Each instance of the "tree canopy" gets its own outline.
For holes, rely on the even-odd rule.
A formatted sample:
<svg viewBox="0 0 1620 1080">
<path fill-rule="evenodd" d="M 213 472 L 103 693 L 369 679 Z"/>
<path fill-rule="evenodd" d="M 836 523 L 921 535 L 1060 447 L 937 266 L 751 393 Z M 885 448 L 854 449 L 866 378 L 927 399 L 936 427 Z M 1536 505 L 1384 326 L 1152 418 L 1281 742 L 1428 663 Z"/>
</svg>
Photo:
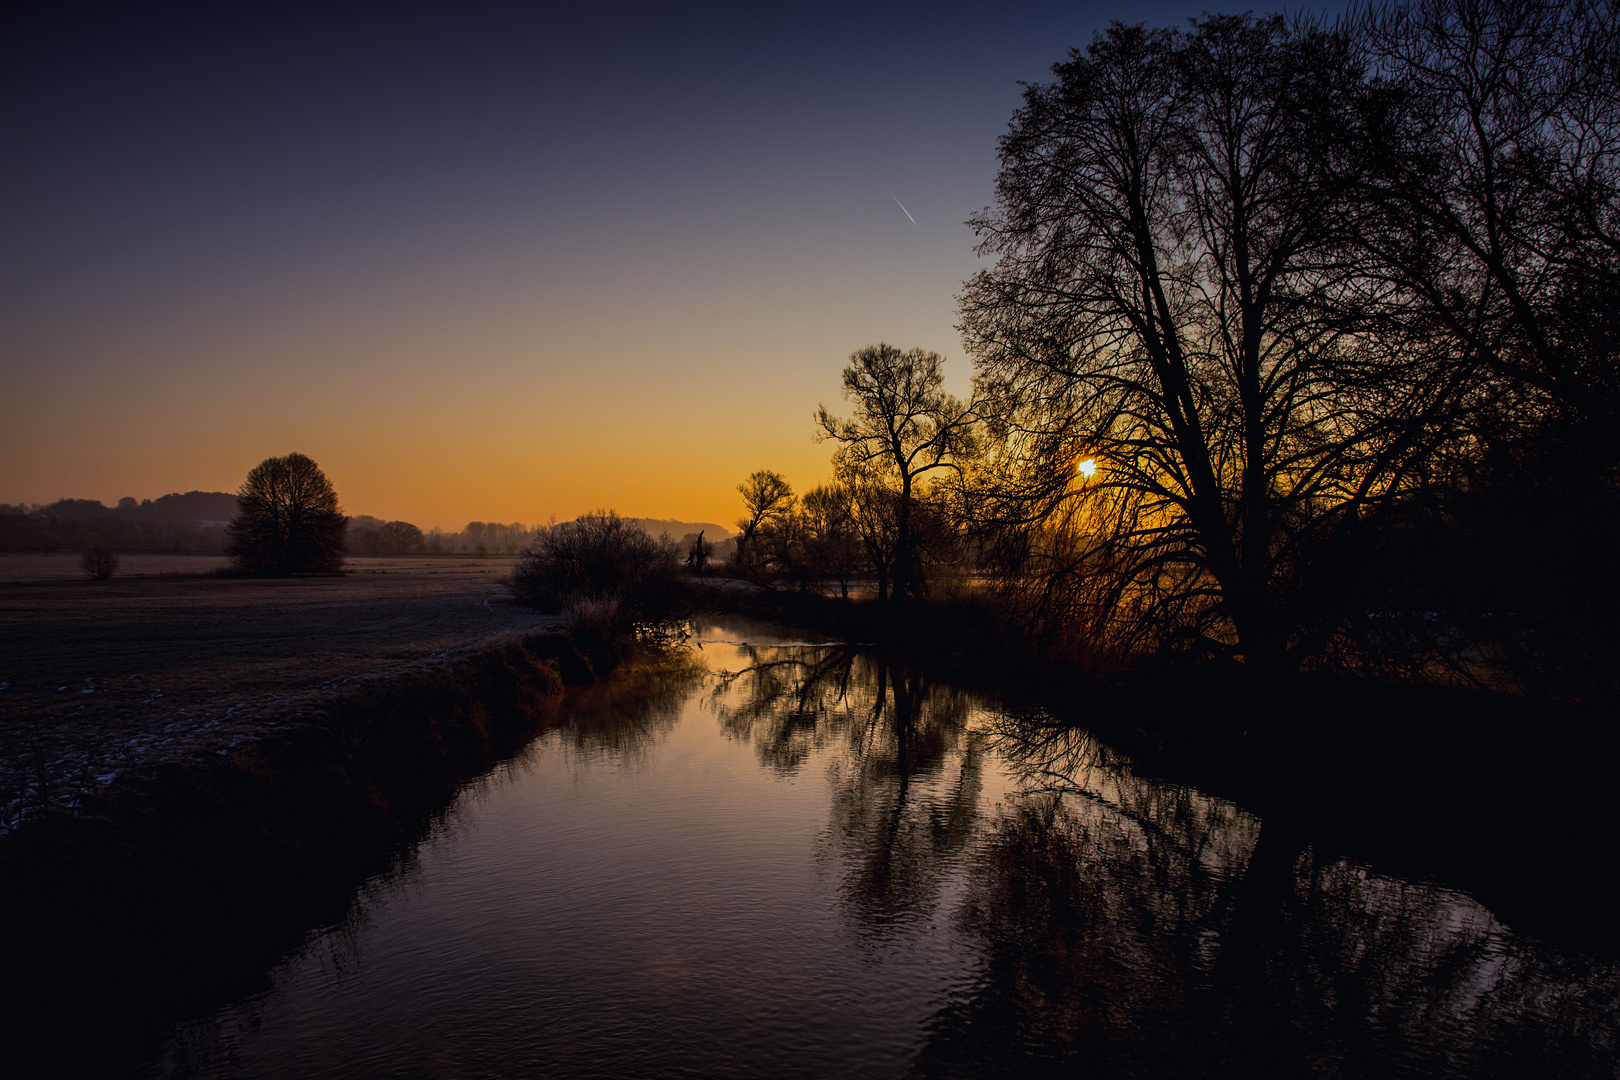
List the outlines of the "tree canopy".
<svg viewBox="0 0 1620 1080">
<path fill-rule="evenodd" d="M 939 595 L 924 569 L 970 564 L 975 572 L 935 580 L 991 592 L 1002 625 L 1077 659 L 1123 660 L 1177 651 L 1275 673 L 1314 667 L 1529 689 L 1537 679 L 1575 695 L 1614 694 L 1612 607 L 1620 572 L 1590 551 L 1620 523 L 1620 26 L 1611 0 L 1416 0 L 1359 7 L 1336 19 L 1211 14 L 1181 29 L 1115 24 L 1054 67 L 1052 82 L 1029 86 L 1001 144 L 995 204 L 971 220 L 988 267 L 963 284 L 959 328 L 976 370 L 971 404 L 944 392 L 939 354 L 878 344 L 852 354 L 842 377 L 852 416 L 816 411 L 817 438 L 835 442 L 834 482 L 800 505 L 759 472 L 743 488 L 751 513 L 741 524 L 761 584 L 787 575 L 801 586 L 871 576 L 880 598 Z"/>
<path fill-rule="evenodd" d="M 1116 24 L 1054 68 L 1055 82 L 1030 87 L 1002 143 L 996 205 L 972 221 L 994 265 L 966 283 L 959 310 L 991 436 L 971 507 L 1015 590 L 1091 634 L 1134 646 L 1182 645 L 1264 666 L 1293 666 L 1320 653 L 1353 606 L 1342 557 L 1373 522 L 1437 484 L 1496 433 L 1564 419 L 1598 438 L 1614 411 L 1616 316 L 1616 38 L 1612 8 L 1582 1 L 1429 0 L 1371 8 L 1335 26 L 1279 16 L 1208 16 L 1183 31 Z M 1080 461 L 1095 462 L 1095 477 L 1077 476 Z"/>
<path fill-rule="evenodd" d="M 336 490 L 315 462 L 299 452 L 268 458 L 252 469 L 238 493 L 238 514 L 228 527 L 228 553 L 238 568 L 249 573 L 276 576 L 309 573 L 333 573 L 341 571 L 345 547 L 347 520 L 340 510 Z"/>
<path fill-rule="evenodd" d="M 917 348 L 906 351 L 882 342 L 854 352 L 842 375 L 846 398 L 856 406 L 852 417 L 836 418 L 822 405 L 816 413 L 819 436 L 841 444 L 834 458 L 836 471 L 848 483 L 864 491 L 867 505 L 880 500 L 884 488 L 892 494 L 894 526 L 892 548 L 875 554 L 880 576 L 879 597 L 883 599 L 883 575 L 892 572 L 894 598 L 904 600 L 915 574 L 915 504 L 918 482 L 932 472 L 959 468 L 958 458 L 972 446 L 974 417 L 970 407 L 943 390 L 942 356 Z"/>
</svg>

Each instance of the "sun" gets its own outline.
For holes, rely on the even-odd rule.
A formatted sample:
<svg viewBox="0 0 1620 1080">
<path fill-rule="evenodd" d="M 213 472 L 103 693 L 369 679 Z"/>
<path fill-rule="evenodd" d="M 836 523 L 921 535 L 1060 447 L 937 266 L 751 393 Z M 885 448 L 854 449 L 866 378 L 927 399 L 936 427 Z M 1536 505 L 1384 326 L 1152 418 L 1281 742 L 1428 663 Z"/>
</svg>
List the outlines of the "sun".
<svg viewBox="0 0 1620 1080">
<path fill-rule="evenodd" d="M 1096 463 L 1094 458 L 1089 458 L 1078 462 L 1076 467 L 1078 474 L 1089 479 L 1096 474 Z"/>
</svg>

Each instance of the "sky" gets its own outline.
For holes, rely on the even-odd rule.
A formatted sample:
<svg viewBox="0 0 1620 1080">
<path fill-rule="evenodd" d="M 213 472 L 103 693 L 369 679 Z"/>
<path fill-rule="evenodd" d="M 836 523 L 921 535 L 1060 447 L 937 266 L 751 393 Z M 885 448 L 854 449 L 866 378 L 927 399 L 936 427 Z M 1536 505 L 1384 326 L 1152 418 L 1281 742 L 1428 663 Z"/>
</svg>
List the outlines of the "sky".
<svg viewBox="0 0 1620 1080">
<path fill-rule="evenodd" d="M 456 530 L 470 520 L 541 522 L 606 507 L 627 515 L 729 523 L 742 511 L 735 486 L 755 469 L 779 470 L 801 491 L 828 478 L 831 446 L 813 441 L 815 406 L 846 412 L 839 375 L 851 352 L 878 341 L 941 352 L 951 391 L 966 395 L 973 371 L 955 329 L 955 294 L 981 263 L 967 218 L 993 202 L 997 144 L 1028 83 L 1113 20 L 1177 26 L 1208 3 L 1083 3 L 962 6 L 584 5 L 574 14 L 472 4 L 336 13 L 217 5 L 192 14 L 41 6 L 7 25 L 0 58 L 0 503 L 155 497 L 174 490 L 235 490 L 260 459 L 299 450 L 326 469 L 346 511 Z"/>
</svg>

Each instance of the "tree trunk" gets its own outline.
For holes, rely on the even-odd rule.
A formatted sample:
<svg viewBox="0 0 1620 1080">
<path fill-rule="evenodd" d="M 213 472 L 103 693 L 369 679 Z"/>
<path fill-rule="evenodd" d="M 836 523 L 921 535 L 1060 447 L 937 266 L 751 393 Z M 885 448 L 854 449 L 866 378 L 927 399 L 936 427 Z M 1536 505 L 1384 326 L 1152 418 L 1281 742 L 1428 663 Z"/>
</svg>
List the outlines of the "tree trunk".
<svg viewBox="0 0 1620 1080">
<path fill-rule="evenodd" d="M 909 530 L 910 476 L 904 476 L 897 512 L 896 541 L 894 559 L 894 581 L 893 596 L 897 604 L 905 605 L 910 582 L 910 539 Z"/>
</svg>

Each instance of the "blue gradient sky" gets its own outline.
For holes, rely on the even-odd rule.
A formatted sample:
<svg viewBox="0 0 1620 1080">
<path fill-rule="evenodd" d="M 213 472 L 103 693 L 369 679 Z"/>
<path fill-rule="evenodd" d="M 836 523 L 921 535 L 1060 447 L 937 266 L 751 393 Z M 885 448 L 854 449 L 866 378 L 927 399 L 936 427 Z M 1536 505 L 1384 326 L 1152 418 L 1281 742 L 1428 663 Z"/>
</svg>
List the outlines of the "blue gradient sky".
<svg viewBox="0 0 1620 1080">
<path fill-rule="evenodd" d="M 454 528 L 471 519 L 537 521 L 607 505 L 627 514 L 729 522 L 739 511 L 734 485 L 753 468 L 778 468 L 801 489 L 824 478 L 829 448 L 811 441 L 814 406 L 839 404 L 839 372 L 850 351 L 880 340 L 944 352 L 953 389 L 966 393 L 971 371 L 954 329 L 954 293 L 978 264 L 965 218 L 992 201 L 997 145 L 1021 91 L 1111 19 L 1180 24 L 1203 4 L 1076 4 L 897 8 L 595 8 L 560 16 L 497 8 L 358 14 L 40 14 L 4 33 L 0 205 L 0 501 L 142 497 L 195 488 L 233 490 L 257 460 L 299 449 L 325 466 L 349 511 Z"/>
</svg>

